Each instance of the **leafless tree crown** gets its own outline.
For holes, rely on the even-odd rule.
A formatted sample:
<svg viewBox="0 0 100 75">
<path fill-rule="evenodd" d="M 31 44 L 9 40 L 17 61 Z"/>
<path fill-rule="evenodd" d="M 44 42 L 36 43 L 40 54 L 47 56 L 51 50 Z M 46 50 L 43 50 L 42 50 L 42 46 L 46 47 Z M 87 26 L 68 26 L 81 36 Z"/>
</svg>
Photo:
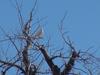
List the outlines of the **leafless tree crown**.
<svg viewBox="0 0 100 75">
<path fill-rule="evenodd" d="M 28 17 L 30 18 L 25 22 L 24 21 L 21 10 L 21 8 L 17 1 L 15 1 L 16 5 L 16 9 L 18 13 L 19 21 L 21 29 L 21 32 L 17 34 L 11 35 L 7 34 L 7 32 L 5 32 L 4 27 L 3 29 L 0 25 L 0 29 L 6 37 L 6 39 L 0 41 L 0 43 L 6 42 L 6 44 L 9 44 L 8 42 L 10 42 L 10 45 L 11 48 L 6 49 L 8 50 L 3 50 L 1 47 L 0 53 L 1 57 L 0 58 L 0 70 L 1 74 L 0 75 L 8 75 L 8 74 L 10 70 L 14 70 L 15 74 L 18 75 L 99 75 L 100 73 L 98 70 L 99 70 L 99 58 L 95 57 L 90 50 L 92 49 L 83 50 L 85 51 L 78 50 L 74 47 L 73 43 L 70 39 L 69 37 L 66 37 L 67 33 L 63 31 L 63 22 L 66 16 L 65 14 L 61 21 L 59 25 L 59 29 L 64 45 L 62 48 L 55 49 L 51 49 L 50 43 L 49 41 L 51 40 L 47 40 L 47 42 L 45 43 L 41 41 L 45 41 L 44 39 L 45 35 L 45 31 L 42 26 L 38 24 L 42 19 L 39 20 L 35 23 L 33 23 L 33 14 L 35 10 L 37 2 L 37 0 L 36 0 L 34 5 Z M 10 50 L 17 51 L 13 53 L 15 55 L 9 58 L 10 54 L 9 56 L 7 56 L 10 51 Z M 37 28 L 34 28 L 34 30 L 31 30 L 34 25 L 36 25 Z M 8 46 L 4 44 L 6 48 Z M 60 61 L 61 62 L 57 64 L 58 61 Z"/>
</svg>

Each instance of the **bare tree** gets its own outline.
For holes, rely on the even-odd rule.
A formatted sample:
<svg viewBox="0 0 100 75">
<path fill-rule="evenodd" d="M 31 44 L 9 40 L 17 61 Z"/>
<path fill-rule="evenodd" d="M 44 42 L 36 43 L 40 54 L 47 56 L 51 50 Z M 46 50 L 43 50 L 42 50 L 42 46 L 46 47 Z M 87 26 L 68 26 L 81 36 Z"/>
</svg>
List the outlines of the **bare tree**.
<svg viewBox="0 0 100 75">
<path fill-rule="evenodd" d="M 45 35 L 44 30 L 42 26 L 38 24 L 42 19 L 41 19 L 35 23 L 37 25 L 36 29 L 35 27 L 33 32 L 31 29 L 33 25 L 34 25 L 32 21 L 33 21 L 33 14 L 35 10 L 37 2 L 37 0 L 36 0 L 34 5 L 29 15 L 29 18 L 25 23 L 21 12 L 20 6 L 17 1 L 15 1 L 16 5 L 16 7 L 18 14 L 21 32 L 17 34 L 11 35 L 7 34 L 7 32 L 5 32 L 4 27 L 3 29 L 0 25 L 0 29 L 6 37 L 6 39 L 1 40 L 0 43 L 7 42 L 5 43 L 9 45 L 8 41 L 9 41 L 11 45 L 10 46 L 11 48 L 6 49 L 8 50 L 2 50 L 2 48 L 1 47 L 0 68 L 1 75 L 8 75 L 9 71 L 10 70 L 14 69 L 14 71 L 16 74 L 17 75 L 53 75 L 99 75 L 100 59 L 98 58 L 90 51 L 92 49 L 89 49 L 82 51 L 75 48 L 72 41 L 71 41 L 69 37 L 66 37 L 67 33 L 63 31 L 63 22 L 66 16 L 65 14 L 61 21 L 59 25 L 59 30 L 61 34 L 62 40 L 63 38 L 63 43 L 65 44 L 62 48 L 54 49 L 51 50 L 49 44 L 50 46 L 50 40 L 47 40 L 47 43 L 43 43 L 42 41 L 46 41 L 44 39 Z M 11 57 L 7 56 L 10 51 L 10 49 L 12 49 L 17 52 Z M 61 61 L 62 63 L 55 64 L 55 62 L 59 62 L 57 61 Z M 6 48 L 8 46 L 4 44 Z"/>
</svg>

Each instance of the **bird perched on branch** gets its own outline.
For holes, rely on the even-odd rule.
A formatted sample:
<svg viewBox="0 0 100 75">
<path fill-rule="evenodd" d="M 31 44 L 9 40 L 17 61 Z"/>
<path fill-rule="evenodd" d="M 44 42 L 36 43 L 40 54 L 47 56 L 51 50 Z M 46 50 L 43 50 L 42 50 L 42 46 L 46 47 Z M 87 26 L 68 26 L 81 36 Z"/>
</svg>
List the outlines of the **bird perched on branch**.
<svg viewBox="0 0 100 75">
<path fill-rule="evenodd" d="M 43 28 L 42 26 L 39 26 L 37 30 L 34 35 L 34 36 L 36 39 L 43 38 L 44 33 Z"/>
</svg>

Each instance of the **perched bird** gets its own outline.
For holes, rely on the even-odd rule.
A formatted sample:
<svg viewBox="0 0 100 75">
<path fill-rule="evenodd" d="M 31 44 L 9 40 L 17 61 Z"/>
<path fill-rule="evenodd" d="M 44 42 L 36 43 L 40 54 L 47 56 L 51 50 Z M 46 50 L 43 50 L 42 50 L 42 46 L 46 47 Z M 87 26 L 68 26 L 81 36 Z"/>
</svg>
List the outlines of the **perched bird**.
<svg viewBox="0 0 100 75">
<path fill-rule="evenodd" d="M 44 27 L 39 26 L 39 27 L 35 33 L 34 37 L 37 39 L 42 38 L 43 38 L 44 33 L 43 28 Z"/>
</svg>

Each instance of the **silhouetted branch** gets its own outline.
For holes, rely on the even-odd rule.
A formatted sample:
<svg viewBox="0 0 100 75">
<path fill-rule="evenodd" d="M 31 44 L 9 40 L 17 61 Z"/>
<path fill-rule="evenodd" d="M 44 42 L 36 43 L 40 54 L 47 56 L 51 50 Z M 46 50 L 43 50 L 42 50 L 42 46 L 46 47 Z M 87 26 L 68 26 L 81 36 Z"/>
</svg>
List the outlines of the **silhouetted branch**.
<svg viewBox="0 0 100 75">
<path fill-rule="evenodd" d="M 56 66 L 48 55 L 46 51 L 44 46 L 42 45 L 43 46 L 38 46 L 39 49 L 44 56 L 45 60 L 49 66 L 51 70 L 53 75 L 60 75 L 60 70 L 57 65 Z"/>
<path fill-rule="evenodd" d="M 7 66 L 10 66 L 8 69 L 11 67 L 14 67 L 19 69 L 24 73 L 25 73 L 24 69 L 18 65 L 16 65 L 14 61 L 14 63 L 12 63 L 5 61 L 0 60 L 0 63 Z"/>
<path fill-rule="evenodd" d="M 61 74 L 62 75 L 68 75 L 72 69 L 75 63 L 77 57 L 78 59 L 79 55 L 75 50 L 74 52 L 73 50 L 72 55 L 69 60 L 67 64 L 65 64 L 65 68 Z"/>
</svg>

